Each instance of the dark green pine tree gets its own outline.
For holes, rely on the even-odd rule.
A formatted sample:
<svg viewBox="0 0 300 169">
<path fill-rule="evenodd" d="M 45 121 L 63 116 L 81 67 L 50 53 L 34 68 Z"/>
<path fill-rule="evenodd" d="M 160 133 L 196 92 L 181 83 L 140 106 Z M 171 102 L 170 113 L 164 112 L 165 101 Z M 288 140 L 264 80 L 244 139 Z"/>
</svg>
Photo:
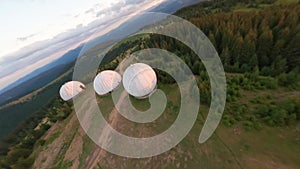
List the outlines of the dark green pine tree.
<svg viewBox="0 0 300 169">
<path fill-rule="evenodd" d="M 233 46 L 230 54 L 231 54 L 232 62 L 233 66 L 234 64 L 236 69 L 237 68 L 240 66 L 239 60 L 241 53 L 241 51 L 243 44 L 244 41 L 242 36 L 239 34 L 238 33 L 235 37 L 235 42 Z"/>
<path fill-rule="evenodd" d="M 284 58 L 280 55 L 278 56 L 277 56 L 272 65 L 272 67 L 271 65 L 273 71 L 272 72 L 272 76 L 276 76 L 287 71 L 287 63 L 286 58 Z"/>
<path fill-rule="evenodd" d="M 249 62 L 251 59 L 255 54 L 255 45 L 253 41 L 252 42 L 248 35 L 247 37 L 246 35 L 246 39 L 245 37 L 244 42 L 242 45 L 240 53 L 239 58 L 238 58 L 241 65 L 245 64 L 249 65 Z M 255 64 L 254 66 L 256 66 Z M 252 68 L 254 68 L 253 66 Z"/>
<path fill-rule="evenodd" d="M 289 43 L 287 47 L 284 50 L 283 56 L 285 56 L 287 60 L 288 71 L 291 71 L 297 67 L 299 67 L 300 63 L 300 30 L 300 26 L 298 29 L 299 31 L 293 38 Z"/>
<path fill-rule="evenodd" d="M 208 39 L 209 38 L 211 42 L 214 46 L 217 50 L 218 45 L 217 47 L 217 45 L 214 34 L 213 34 L 211 30 L 209 33 Z"/>
<path fill-rule="evenodd" d="M 255 68 L 258 68 L 258 59 L 256 54 L 253 54 L 250 60 L 249 61 L 249 65 L 252 70 L 255 70 Z"/>
<path fill-rule="evenodd" d="M 259 63 L 259 67 L 261 68 L 266 66 L 270 66 L 270 60 L 269 55 L 270 55 L 273 44 L 273 35 L 272 30 L 269 29 L 269 27 L 265 27 L 267 28 L 263 28 L 262 33 L 259 37 L 258 39 L 257 48 L 257 52 Z"/>
<path fill-rule="evenodd" d="M 228 47 L 225 47 L 222 51 L 221 56 L 220 54 L 220 58 L 222 62 L 225 66 L 230 66 L 231 65 L 231 61 L 230 52 Z"/>
</svg>

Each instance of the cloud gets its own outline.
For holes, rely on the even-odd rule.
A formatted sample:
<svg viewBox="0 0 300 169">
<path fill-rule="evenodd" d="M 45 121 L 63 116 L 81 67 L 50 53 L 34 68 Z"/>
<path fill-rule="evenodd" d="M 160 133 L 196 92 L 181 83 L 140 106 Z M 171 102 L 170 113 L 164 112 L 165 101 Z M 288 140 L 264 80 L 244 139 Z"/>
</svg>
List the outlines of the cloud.
<svg viewBox="0 0 300 169">
<path fill-rule="evenodd" d="M 23 37 L 18 37 L 17 40 L 21 41 L 25 41 L 37 35 L 37 33 L 35 34 L 31 34 L 27 36 Z"/>
<path fill-rule="evenodd" d="M 153 2 L 153 0 L 127 0 L 123 1 L 118 1 L 112 4 L 114 5 L 110 6 L 112 7 L 106 8 L 96 13 L 97 18 L 98 17 L 102 15 L 109 14 L 115 15 L 116 13 L 119 16 L 124 16 L 124 14 L 128 14 L 134 12 L 132 10 L 128 10 L 128 6 L 130 6 L 136 10 L 142 6 L 151 2 Z"/>
<path fill-rule="evenodd" d="M 127 0 L 124 2 L 128 5 L 129 4 L 139 4 L 145 1 L 143 0 Z"/>
<path fill-rule="evenodd" d="M 85 11 L 85 14 L 94 13 L 94 11 L 95 13 L 94 8 L 90 8 L 89 10 Z"/>
<path fill-rule="evenodd" d="M 95 17 L 95 20 L 87 25 L 84 25 L 80 23 L 73 29 L 68 30 L 57 35 L 51 39 L 46 40 L 34 43 L 30 45 L 23 48 L 16 52 L 1 58 L 0 63 L 0 91 L 7 86 L 17 80 L 29 74 L 35 70 L 44 66 L 48 64 L 61 57 L 65 53 L 69 50 L 75 48 L 84 42 L 85 42 L 93 35 L 97 34 L 102 31 L 105 31 L 113 21 L 113 19 L 127 15 L 135 12 L 141 10 L 149 8 L 155 4 L 153 0 L 139 0 L 135 1 L 131 0 L 124 1 L 126 2 L 120 1 L 116 3 L 111 7 L 103 9 L 97 11 L 96 8 L 92 8 L 79 15 L 78 17 L 87 13 L 89 14 L 94 13 Z M 18 38 L 19 41 L 24 41 L 35 36 L 35 33 L 27 36 Z M 101 16 L 99 15 L 103 15 L 106 17 L 101 17 L 96 20 L 96 16 Z"/>
</svg>

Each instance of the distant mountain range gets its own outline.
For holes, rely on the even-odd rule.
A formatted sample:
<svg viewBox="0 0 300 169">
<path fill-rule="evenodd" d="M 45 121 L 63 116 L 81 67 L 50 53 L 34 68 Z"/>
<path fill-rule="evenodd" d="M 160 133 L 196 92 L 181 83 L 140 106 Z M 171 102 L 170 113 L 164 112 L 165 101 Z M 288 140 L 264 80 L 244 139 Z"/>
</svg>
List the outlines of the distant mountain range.
<svg viewBox="0 0 300 169">
<path fill-rule="evenodd" d="M 159 12 L 171 14 L 177 11 L 177 10 L 190 5 L 195 4 L 204 0 L 167 0 L 167 1 L 154 8 L 149 12 Z"/>
<path fill-rule="evenodd" d="M 44 86 L 49 83 L 55 79 L 61 74 L 70 69 L 74 64 L 84 45 L 84 43 L 78 47 L 74 49 L 69 51 L 58 59 L 41 68 L 38 69 L 26 76 L 18 80 L 12 84 L 5 88 L 0 91 L 0 106 L 23 96 L 31 92 Z M 157 18 L 146 23 L 144 21 L 148 18 L 142 17 L 136 17 L 128 21 L 117 28 L 111 31 L 103 36 L 97 38 L 91 41 L 86 49 L 91 48 L 99 44 L 109 40 L 116 40 L 124 38 L 136 32 L 142 28 L 163 18 Z M 173 13 L 181 8 L 201 1 L 202 0 L 170 0 L 172 1 L 167 1 L 152 9 L 149 11 L 152 12 Z"/>
<path fill-rule="evenodd" d="M 80 45 L 80 46 L 74 49 L 69 51 L 58 59 L 43 67 L 36 70 L 27 76 L 24 77 L 15 82 L 11 85 L 3 89 L 0 94 L 0 105 L 2 105 L 10 101 L 14 100 L 32 92 L 46 85 L 71 68 L 74 64 L 83 46 L 84 45 Z"/>
</svg>

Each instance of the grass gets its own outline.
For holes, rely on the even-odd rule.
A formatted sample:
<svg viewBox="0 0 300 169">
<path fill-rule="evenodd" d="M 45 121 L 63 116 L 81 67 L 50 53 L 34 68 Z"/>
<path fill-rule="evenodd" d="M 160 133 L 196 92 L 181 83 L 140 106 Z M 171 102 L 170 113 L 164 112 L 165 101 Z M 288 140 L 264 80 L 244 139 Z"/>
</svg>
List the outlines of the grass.
<svg viewBox="0 0 300 169">
<path fill-rule="evenodd" d="M 99 104 L 98 102 L 99 108 L 104 117 L 107 118 L 109 114 L 113 109 L 114 107 L 114 103 L 112 99 L 111 95 L 107 95 L 105 96 L 100 96 L 102 97 L 97 96 L 99 100 Z"/>
<path fill-rule="evenodd" d="M 137 110 L 141 111 L 145 111 L 149 109 L 151 105 L 150 104 L 149 99 L 141 99 L 143 100 L 135 98 L 131 96 L 130 95 L 130 99 L 132 104 Z"/>
<path fill-rule="evenodd" d="M 58 131 L 56 132 L 52 135 L 50 137 L 45 143 L 44 146 L 48 146 L 50 144 L 60 136 L 61 132 L 62 131 Z"/>
<path fill-rule="evenodd" d="M 67 160 L 68 161 L 64 161 L 60 167 L 57 168 L 59 169 L 70 169 L 68 168 L 72 167 L 73 163 L 73 161 Z"/>
<path fill-rule="evenodd" d="M 298 168 L 300 165 L 298 158 L 300 154 L 300 141 L 299 122 L 295 125 L 284 127 L 269 127 L 265 126 L 262 130 L 252 130 L 246 131 L 243 127 L 243 123 L 236 123 L 231 127 L 227 127 L 221 124 L 218 127 L 214 135 L 208 141 L 203 144 L 198 144 L 198 138 L 200 133 L 209 108 L 207 105 L 201 105 L 198 116 L 193 128 L 184 140 L 178 145 L 165 154 L 169 154 L 176 153 L 175 160 L 166 164 L 166 162 L 160 164 L 164 168 L 176 168 L 177 164 L 180 164 L 180 167 L 195 168 L 226 168 L 230 169 L 235 168 L 276 168 L 276 166 L 283 167 Z M 176 85 L 159 84 L 159 88 L 163 90 L 171 103 L 164 113 L 151 127 L 153 133 L 160 133 L 166 130 L 177 116 L 177 113 L 180 107 L 180 94 Z M 249 91 L 241 90 L 242 97 L 237 100 L 241 103 L 247 105 L 247 110 L 252 109 L 257 105 L 264 104 L 268 104 L 279 99 L 284 96 L 289 96 L 292 91 L 286 90 L 282 88 L 273 89 Z M 121 158 L 113 156 L 116 163 L 121 163 L 131 167 L 141 166 L 145 165 L 148 158 L 139 160 L 129 159 L 124 160 Z M 132 99 L 133 102 L 136 107 L 147 109 L 148 103 L 143 100 Z M 160 163 L 160 159 L 162 160 L 167 156 L 163 154 L 156 157 L 155 163 Z M 241 134 L 236 134 L 233 130 L 237 128 Z M 187 154 L 191 154 L 192 158 L 190 158 L 186 161 Z M 235 103 L 227 103 L 227 107 Z M 174 108 L 174 105 L 179 105 L 179 107 Z M 100 165 L 105 167 L 105 163 Z M 250 113 L 248 111 L 244 113 Z"/>
<path fill-rule="evenodd" d="M 300 154 L 300 147 L 299 129 L 299 120 L 296 125 L 292 125 L 284 127 L 268 127 L 264 124 L 262 129 L 258 130 L 252 129 L 254 130 L 245 131 L 242 123 L 238 122 L 231 127 L 227 128 L 221 125 L 217 131 L 217 133 L 224 142 L 239 159 L 238 159 L 244 168 L 275 168 L 274 164 L 277 163 L 278 166 L 284 168 L 285 167 L 296 168 L 300 166 L 300 164 L 297 159 Z M 297 95 L 298 91 L 289 91 L 281 88 L 274 90 L 258 90 L 254 92 L 242 91 L 242 99 L 239 99 L 238 104 L 242 103 L 247 105 L 248 109 L 247 115 L 250 115 L 253 109 L 255 109 L 256 105 L 266 105 L 279 102 L 283 99 L 291 98 L 298 99 L 293 95 Z M 241 131 L 241 135 L 234 134 L 234 129 L 237 129 Z M 228 103 L 228 107 L 234 103 Z"/>
<path fill-rule="evenodd" d="M 262 166 L 270 166 L 264 168 L 271 168 L 272 164 L 272 161 L 276 161 L 278 167 L 282 165 L 293 167 L 299 166 L 300 164 L 298 159 L 300 152 L 300 146 L 299 142 L 295 144 L 296 139 L 299 139 L 299 131 L 297 132 L 294 130 L 295 126 L 291 127 L 279 128 L 265 128 L 261 131 L 253 131 L 247 132 L 243 131 L 240 135 L 234 135 L 231 128 L 226 128 L 221 126 L 217 131 L 217 133 L 224 142 L 230 147 L 232 151 L 238 158 L 245 168 L 262 168 Z"/>
<path fill-rule="evenodd" d="M 91 153 L 95 147 L 95 143 L 86 135 L 84 136 L 83 137 L 83 145 L 82 152 L 80 156 L 80 160 L 79 169 L 83 169 L 85 166 L 86 159 Z"/>
<path fill-rule="evenodd" d="M 128 43 L 133 42 L 137 40 L 139 40 L 144 37 L 145 37 L 145 34 L 137 34 L 139 35 L 128 36 L 127 38 L 123 39 L 115 45 L 112 49 L 118 48 L 120 46 L 125 43 Z"/>
<path fill-rule="evenodd" d="M 245 12 L 258 11 L 262 9 L 266 8 L 276 5 L 286 5 L 292 3 L 297 3 L 300 1 L 298 0 L 278 0 L 273 4 L 260 4 L 256 7 L 250 7 L 247 5 L 243 4 L 239 4 L 233 7 L 233 11 L 236 12 Z"/>
<path fill-rule="evenodd" d="M 66 143 L 63 146 L 55 160 L 55 164 L 58 164 L 58 168 L 64 169 L 62 168 L 66 166 L 64 165 L 69 165 L 67 160 L 67 164 L 65 164 L 64 157 L 71 144 L 77 133 L 79 125 L 78 127 L 74 128 L 73 133 L 68 139 Z"/>
<path fill-rule="evenodd" d="M 231 127 L 227 127 L 223 125 L 219 125 L 214 135 L 208 141 L 203 144 L 198 144 L 198 138 L 205 120 L 209 107 L 208 105 L 201 105 L 197 119 L 192 129 L 184 140 L 175 147 L 166 153 L 158 156 L 153 159 L 148 158 L 142 159 L 128 159 L 116 156 L 112 156 L 117 166 L 122 165 L 133 168 L 137 167 L 142 168 L 150 163 L 152 165 L 158 164 L 162 166 L 161 168 L 176 168 L 178 163 L 183 168 L 210 168 L 214 169 L 223 168 L 233 169 L 236 168 L 272 168 L 274 163 L 280 167 L 285 167 L 296 168 L 300 166 L 298 158 L 300 154 L 300 143 L 299 122 L 295 125 L 287 127 L 265 127 L 261 130 L 252 130 L 248 131 L 244 130 L 242 123 L 236 123 Z M 134 125 L 136 133 L 140 134 L 146 131 L 153 135 L 159 134 L 168 129 L 177 117 L 180 106 L 180 94 L 177 85 L 159 84 L 158 88 L 164 91 L 168 99 L 168 105 L 162 116 L 153 122 L 146 125 L 136 124 Z M 247 105 L 247 109 L 252 109 L 257 105 L 264 104 L 268 104 L 285 96 L 289 96 L 292 91 L 280 88 L 274 89 L 249 91 L 241 90 L 242 96 L 238 99 L 238 103 Z M 79 168 L 84 168 L 87 157 L 93 152 L 95 145 L 91 139 L 86 134 L 83 138 L 83 146 L 79 161 L 80 161 Z M 99 106 L 104 116 L 108 116 L 114 105 L 110 95 L 99 97 Z M 62 168 L 67 168 L 72 164 L 71 161 L 62 161 L 64 155 L 72 141 L 75 134 L 62 149 L 60 154 L 57 159 L 62 159 L 53 164 L 59 164 L 58 166 Z M 147 99 L 141 100 L 131 98 L 132 103 L 137 109 L 146 110 L 150 107 Z M 174 161 L 168 163 L 165 161 L 168 155 L 174 153 Z M 237 128 L 242 132 L 236 135 L 233 130 Z M 225 106 L 229 106 L 237 103 L 230 102 Z M 51 137 L 55 138 L 59 134 L 55 133 Z M 105 163 L 100 165 L 104 168 L 107 167 Z"/>
<path fill-rule="evenodd" d="M 278 0 L 274 3 L 278 5 L 283 4 L 296 3 L 300 2 L 298 1 L 300 0 Z"/>
<path fill-rule="evenodd" d="M 46 140 L 45 144 L 42 146 L 46 147 L 59 137 L 61 135 L 61 131 L 59 130 L 57 131 L 53 134 L 50 136 L 48 140 Z M 66 126 L 69 122 L 71 120 L 72 116 L 73 113 L 71 113 L 66 119 L 62 121 L 62 126 Z"/>
</svg>

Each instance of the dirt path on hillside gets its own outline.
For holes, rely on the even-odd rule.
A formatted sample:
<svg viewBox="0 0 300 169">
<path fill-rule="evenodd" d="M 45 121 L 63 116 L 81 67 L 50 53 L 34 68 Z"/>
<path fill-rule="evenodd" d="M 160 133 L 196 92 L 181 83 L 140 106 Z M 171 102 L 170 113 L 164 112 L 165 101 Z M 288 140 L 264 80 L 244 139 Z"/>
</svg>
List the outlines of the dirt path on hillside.
<svg viewBox="0 0 300 169">
<path fill-rule="evenodd" d="M 108 123 L 109 124 L 103 129 L 103 133 L 101 134 L 100 139 L 110 140 L 111 136 L 110 127 L 111 126 L 112 127 L 114 128 L 116 125 L 118 121 L 118 112 L 116 108 L 114 108 L 110 114 L 109 116 Z M 98 160 L 102 158 L 105 154 L 107 152 L 99 147 L 96 148 L 94 152 L 93 152 L 91 157 L 89 157 L 89 158 L 86 165 L 85 169 L 91 169 L 95 167 L 99 161 Z M 123 91 L 121 94 L 119 99 L 116 105 L 117 106 L 118 106 L 122 103 L 125 98 L 127 94 L 126 91 Z"/>
<path fill-rule="evenodd" d="M 108 120 L 108 125 L 104 127 L 103 131 L 99 139 L 103 139 L 108 140 L 111 138 L 110 131 L 110 127 L 114 128 L 118 122 L 118 112 L 116 108 L 114 108 L 110 114 Z M 85 168 L 86 169 L 92 169 L 96 166 L 100 159 L 104 156 L 106 152 L 105 150 L 100 148 L 101 147 L 97 147 L 92 154 L 92 155 L 87 158 L 87 162 Z M 127 65 L 133 60 L 128 59 L 129 55 L 129 53 L 127 53 L 127 56 L 118 67 L 116 70 L 117 71 L 122 75 L 124 72 L 126 65 Z M 121 94 L 119 99 L 115 107 L 120 107 L 127 94 L 125 90 L 121 92 Z M 109 141 L 104 141 L 107 142 Z"/>
<path fill-rule="evenodd" d="M 44 138 L 45 140 L 49 140 L 51 136 L 52 137 L 56 134 L 52 132 L 60 133 L 58 137 L 52 142 L 45 146 L 45 147 L 39 154 L 35 160 L 34 164 L 34 168 L 43 169 L 49 169 L 51 165 L 52 166 L 56 166 L 59 164 L 57 164 L 61 157 L 65 154 L 64 151 L 69 149 L 68 145 L 72 140 L 74 133 L 77 133 L 77 130 L 73 130 L 76 129 L 79 125 L 77 118 L 75 114 L 73 114 L 67 124 L 60 123 L 54 124 L 56 125 L 49 130 Z M 64 130 L 59 130 L 62 129 Z"/>
</svg>

